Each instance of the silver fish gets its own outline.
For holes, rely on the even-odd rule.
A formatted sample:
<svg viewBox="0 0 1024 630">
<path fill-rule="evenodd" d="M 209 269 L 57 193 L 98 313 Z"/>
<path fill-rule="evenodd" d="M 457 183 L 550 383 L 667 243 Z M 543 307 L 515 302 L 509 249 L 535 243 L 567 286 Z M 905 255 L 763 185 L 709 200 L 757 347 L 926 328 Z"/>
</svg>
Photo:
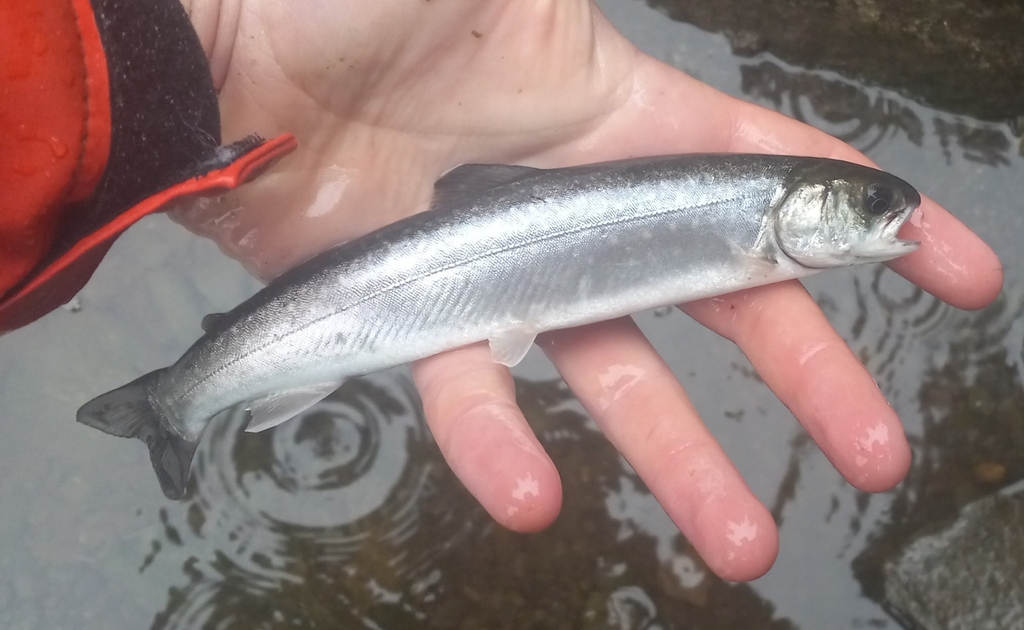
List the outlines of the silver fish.
<svg viewBox="0 0 1024 630">
<path fill-rule="evenodd" d="M 432 208 L 328 251 L 287 272 L 231 312 L 204 319 L 205 334 L 173 365 L 146 375 L 81 407 L 78 421 L 115 435 L 145 440 L 164 493 L 173 499 L 183 494 L 193 454 L 207 424 L 220 412 L 244 402 L 252 414 L 248 430 L 262 430 L 291 418 L 335 390 L 345 378 L 402 364 L 486 339 L 496 362 L 511 366 L 522 359 L 538 333 L 605 320 L 659 306 L 680 303 L 816 273 L 828 268 L 889 260 L 915 250 L 919 244 L 897 238 L 898 230 L 921 201 L 914 187 L 888 173 L 845 162 L 804 157 L 718 154 L 653 157 L 547 170 L 505 165 L 464 165 L 437 181 Z"/>
</svg>

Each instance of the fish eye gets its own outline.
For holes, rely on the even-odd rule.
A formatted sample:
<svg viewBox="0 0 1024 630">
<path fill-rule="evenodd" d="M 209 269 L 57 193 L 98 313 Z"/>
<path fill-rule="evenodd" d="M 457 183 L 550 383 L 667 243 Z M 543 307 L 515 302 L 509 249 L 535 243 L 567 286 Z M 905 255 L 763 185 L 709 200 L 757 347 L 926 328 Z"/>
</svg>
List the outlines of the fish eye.
<svg viewBox="0 0 1024 630">
<path fill-rule="evenodd" d="M 893 189 L 883 184 L 870 184 L 866 190 L 864 202 L 865 209 L 871 214 L 877 216 L 883 215 L 891 209 L 895 194 Z"/>
</svg>

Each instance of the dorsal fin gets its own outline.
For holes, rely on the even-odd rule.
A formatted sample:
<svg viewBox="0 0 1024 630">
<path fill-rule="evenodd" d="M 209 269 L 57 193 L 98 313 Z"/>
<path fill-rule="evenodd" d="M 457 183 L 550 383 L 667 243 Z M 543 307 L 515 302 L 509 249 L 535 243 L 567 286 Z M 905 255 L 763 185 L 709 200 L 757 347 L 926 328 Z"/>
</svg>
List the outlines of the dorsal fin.
<svg viewBox="0 0 1024 630">
<path fill-rule="evenodd" d="M 434 186 L 434 194 L 431 206 L 435 208 L 463 205 L 482 192 L 525 179 L 543 172 L 543 169 L 522 166 L 498 164 L 467 164 L 456 167 L 437 180 Z"/>
<path fill-rule="evenodd" d="M 201 321 L 201 328 L 206 333 L 210 333 L 214 328 L 219 328 L 225 319 L 226 313 L 210 313 L 203 317 Z"/>
</svg>

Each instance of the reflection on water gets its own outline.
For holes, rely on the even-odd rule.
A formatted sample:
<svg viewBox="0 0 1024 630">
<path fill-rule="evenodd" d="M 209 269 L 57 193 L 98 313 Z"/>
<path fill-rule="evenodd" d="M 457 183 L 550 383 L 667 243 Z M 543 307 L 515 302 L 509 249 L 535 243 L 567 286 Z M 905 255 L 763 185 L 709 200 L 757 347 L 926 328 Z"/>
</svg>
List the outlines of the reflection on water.
<svg viewBox="0 0 1024 630">
<path fill-rule="evenodd" d="M 1024 113 L 1011 119 L 1010 123 L 1011 133 L 1021 141 L 1018 144 L 1018 153 L 1022 156 L 1024 156 Z"/>
<path fill-rule="evenodd" d="M 179 524 L 167 519 L 149 554 L 140 561 L 143 574 L 159 563 L 180 563 L 183 584 L 172 589 L 165 608 L 154 620 L 152 629 L 219 628 L 597 628 L 635 629 L 674 628 L 794 629 L 789 621 L 773 619 L 772 607 L 745 585 L 728 584 L 713 577 L 678 533 L 662 539 L 645 531 L 643 516 L 622 506 L 652 500 L 640 482 L 584 416 L 570 407 L 571 396 L 560 382 L 517 382 L 517 397 L 541 439 L 560 467 L 565 488 L 564 513 L 549 531 L 535 535 L 514 534 L 497 527 L 453 477 L 429 438 L 413 388 L 401 378 L 385 375 L 352 381 L 302 416 L 266 433 L 244 434 L 245 414 L 237 411 L 213 426 L 198 456 L 195 481 Z M 663 513 L 647 519 L 668 522 Z"/>
<path fill-rule="evenodd" d="M 777 110 L 784 111 L 804 122 L 823 121 L 835 136 L 866 152 L 891 135 L 902 132 L 913 143 L 920 146 L 923 138 L 923 124 L 914 112 L 899 101 L 878 91 L 871 95 L 863 86 L 835 78 L 827 78 L 812 72 L 787 70 L 775 63 L 766 61 L 758 64 L 741 66 L 742 90 L 749 96 L 767 101 Z"/>
<path fill-rule="evenodd" d="M 869 152 L 886 140 L 902 135 L 913 144 L 921 147 L 925 133 L 925 125 L 914 108 L 889 93 L 851 82 L 832 74 L 785 68 L 772 60 L 740 67 L 742 92 L 753 98 L 769 103 L 773 108 L 824 130 L 864 152 Z M 957 148 L 964 159 L 990 166 L 1010 165 L 1009 155 L 1014 145 L 1006 129 L 1000 126 L 933 115 L 932 126 L 948 162 L 952 160 L 952 149 Z"/>
<path fill-rule="evenodd" d="M 972 161 L 992 166 L 1010 165 L 1010 161 L 1007 155 L 1012 147 L 1012 143 L 1004 132 L 994 128 L 971 126 L 959 120 L 951 122 L 935 117 L 934 124 L 936 133 L 940 140 L 943 151 L 948 161 L 951 160 L 950 144 L 953 140 L 961 149 L 965 158 Z"/>
<path fill-rule="evenodd" d="M 776 0 L 754 4 L 746 0 L 646 0 L 673 18 L 725 36 L 737 56 L 749 57 L 766 52 L 802 67 L 835 71 L 867 83 L 886 86 L 943 110 L 991 121 L 1004 121 L 1024 113 L 1024 43 L 1020 35 L 1024 19 L 1024 7 L 1016 0 L 903 0 L 894 3 L 875 0 Z"/>
</svg>

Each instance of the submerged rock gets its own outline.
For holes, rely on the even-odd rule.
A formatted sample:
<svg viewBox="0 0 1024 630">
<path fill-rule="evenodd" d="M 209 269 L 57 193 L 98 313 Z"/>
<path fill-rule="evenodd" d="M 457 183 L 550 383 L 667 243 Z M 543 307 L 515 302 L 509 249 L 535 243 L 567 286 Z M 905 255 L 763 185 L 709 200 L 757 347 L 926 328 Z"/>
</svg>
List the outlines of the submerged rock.
<svg viewBox="0 0 1024 630">
<path fill-rule="evenodd" d="M 890 613 L 908 627 L 917 630 L 1024 630 L 1024 488 L 1011 495 L 994 495 L 966 506 L 957 520 L 944 530 L 920 537 L 906 547 L 902 553 L 884 567 L 884 602 Z"/>
</svg>

